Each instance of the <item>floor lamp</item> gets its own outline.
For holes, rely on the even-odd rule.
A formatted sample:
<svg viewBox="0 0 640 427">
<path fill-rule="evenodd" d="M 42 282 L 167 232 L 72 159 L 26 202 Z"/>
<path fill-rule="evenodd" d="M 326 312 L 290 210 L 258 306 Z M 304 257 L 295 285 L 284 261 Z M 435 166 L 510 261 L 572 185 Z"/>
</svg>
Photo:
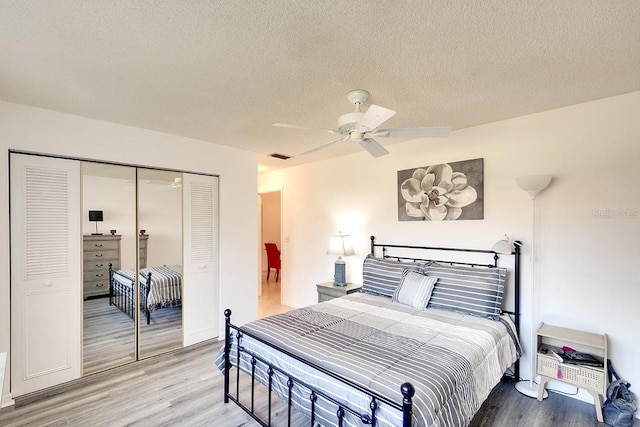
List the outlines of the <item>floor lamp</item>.
<svg viewBox="0 0 640 427">
<path fill-rule="evenodd" d="M 535 331 L 536 303 L 536 296 L 535 292 L 536 284 L 536 244 L 536 196 L 549 185 L 552 179 L 552 175 L 535 175 L 531 176 L 516 177 L 516 182 L 519 188 L 528 193 L 532 200 L 532 228 L 531 261 L 532 275 L 530 292 L 531 300 L 530 341 L 531 363 L 531 377 L 529 381 L 520 381 L 516 383 L 515 387 L 520 393 L 533 398 L 537 398 L 538 394 L 538 389 L 534 386 L 535 368 Z M 549 396 L 545 390 L 543 398 Z"/>
</svg>

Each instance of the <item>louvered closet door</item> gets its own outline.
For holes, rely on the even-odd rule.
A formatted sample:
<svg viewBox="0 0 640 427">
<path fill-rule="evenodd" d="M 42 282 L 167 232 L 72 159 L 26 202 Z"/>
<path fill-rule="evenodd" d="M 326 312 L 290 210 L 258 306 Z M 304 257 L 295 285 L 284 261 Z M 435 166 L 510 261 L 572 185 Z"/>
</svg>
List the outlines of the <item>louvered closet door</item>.
<svg viewBox="0 0 640 427">
<path fill-rule="evenodd" d="M 188 174 L 183 174 L 183 231 L 184 253 L 183 275 L 184 279 L 183 300 L 183 313 L 184 345 L 186 346 L 218 336 L 219 307 L 218 258 L 218 179 L 214 177 Z"/>
<path fill-rule="evenodd" d="M 80 199 L 80 163 L 75 161 L 17 154 L 10 155 L 11 179 L 10 197 L 11 207 L 11 393 L 18 396 L 81 377 L 81 258 Z"/>
</svg>

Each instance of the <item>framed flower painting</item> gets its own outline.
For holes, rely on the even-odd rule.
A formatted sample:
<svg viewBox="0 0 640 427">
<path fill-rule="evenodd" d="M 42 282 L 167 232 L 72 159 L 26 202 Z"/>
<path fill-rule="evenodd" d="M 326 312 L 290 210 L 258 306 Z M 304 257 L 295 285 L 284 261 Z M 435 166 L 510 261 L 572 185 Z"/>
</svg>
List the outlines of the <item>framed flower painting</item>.
<svg viewBox="0 0 640 427">
<path fill-rule="evenodd" d="M 484 218 L 483 163 L 483 158 L 470 160 L 439 164 L 404 170 L 397 172 L 398 187 L 398 221 L 430 221 L 453 220 L 480 220 Z"/>
</svg>

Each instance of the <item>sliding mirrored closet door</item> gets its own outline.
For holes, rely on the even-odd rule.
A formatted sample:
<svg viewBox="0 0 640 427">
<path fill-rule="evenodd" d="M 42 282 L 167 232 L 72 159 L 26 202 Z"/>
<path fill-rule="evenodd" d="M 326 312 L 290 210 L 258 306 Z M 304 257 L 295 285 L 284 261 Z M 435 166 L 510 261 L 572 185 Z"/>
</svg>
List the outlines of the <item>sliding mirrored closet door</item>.
<svg viewBox="0 0 640 427">
<path fill-rule="evenodd" d="M 218 257 L 218 177 L 77 159 L 67 159 L 11 151 L 10 156 L 11 182 L 11 393 L 18 396 L 218 336 L 220 323 Z"/>
<path fill-rule="evenodd" d="M 83 375 L 89 374 L 136 360 L 136 344 L 135 311 L 131 300 L 123 301 L 123 293 L 114 293 L 109 281 L 133 283 L 136 270 L 136 248 L 137 242 L 136 219 L 136 168 L 132 167 L 82 161 L 82 212 L 83 246 Z"/>
<path fill-rule="evenodd" d="M 139 245 L 141 252 L 139 276 L 140 280 L 139 329 L 139 356 L 143 358 L 173 349 L 182 347 L 182 281 L 182 173 L 162 170 L 138 168 L 138 197 Z"/>
</svg>

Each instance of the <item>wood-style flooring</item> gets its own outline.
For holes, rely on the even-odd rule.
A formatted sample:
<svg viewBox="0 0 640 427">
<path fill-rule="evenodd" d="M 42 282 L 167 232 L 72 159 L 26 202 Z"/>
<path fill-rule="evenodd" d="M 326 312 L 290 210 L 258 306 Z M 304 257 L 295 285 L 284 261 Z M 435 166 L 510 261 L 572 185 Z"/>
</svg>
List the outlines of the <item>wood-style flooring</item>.
<svg viewBox="0 0 640 427">
<path fill-rule="evenodd" d="M 0 410 L 0 425 L 4 427 L 31 426 L 89 426 L 93 427 L 146 426 L 256 426 L 259 425 L 233 403 L 223 404 L 223 378 L 213 362 L 222 343 L 208 342 L 96 374 L 52 391 L 39 393 L 15 400 L 17 405 Z M 509 382 L 498 384 L 471 423 L 472 427 L 488 426 L 503 427 L 519 426 L 532 427 L 560 426 L 575 427 L 603 426 L 596 419 L 593 405 L 553 393 L 543 403 L 519 394 Z M 281 408 L 275 415 L 275 425 L 287 425 Z M 297 417 L 293 425 L 307 424 Z"/>
<path fill-rule="evenodd" d="M 117 308 L 109 304 L 109 298 L 96 298 L 83 301 L 83 374 L 88 374 L 132 362 L 136 360 L 135 326 L 133 320 Z M 145 316 L 141 317 L 139 346 L 140 358 L 146 357 L 170 350 L 182 347 L 182 307 L 168 307 L 153 311 L 151 315 L 151 323 L 147 326 Z M 276 282 L 272 276 L 270 281 L 266 281 L 266 271 L 262 273 L 263 288 L 263 294 L 258 300 L 258 314 L 260 318 L 291 310 L 291 308 L 281 304 L 281 282 Z"/>
<path fill-rule="evenodd" d="M 133 320 L 117 308 L 109 304 L 109 298 L 96 298 L 83 301 L 83 372 L 87 374 L 128 363 L 136 360 L 135 326 Z M 138 342 L 141 359 L 165 351 L 182 347 L 182 307 L 167 307 L 155 310 L 151 314 L 151 323 L 147 325 L 144 315 L 140 328 L 140 338 Z"/>
<path fill-rule="evenodd" d="M 233 403 L 223 404 L 223 377 L 213 362 L 222 344 L 218 341 L 211 341 L 90 375 L 80 380 L 16 399 L 16 406 L 0 409 L 0 426 L 10 427 L 25 426 L 89 426 L 93 427 L 146 426 L 259 426 L 256 422 Z M 577 427 L 604 426 L 596 421 L 594 406 L 553 392 L 543 402 L 521 395 L 509 381 L 496 386 L 469 425 L 473 427 L 509 427 L 513 426 L 536 427 L 556 426 Z M 282 312 L 291 309 L 280 304 L 280 283 L 263 281 L 263 294 L 258 303 L 260 317 Z M 85 336 L 85 358 L 91 352 L 99 353 L 98 339 L 106 332 L 98 327 Z M 98 302 L 87 314 L 85 325 L 93 320 L 99 324 L 101 316 L 118 316 Z M 286 425 L 286 410 L 280 401 L 273 417 L 274 425 Z M 181 317 L 179 310 L 156 311 L 179 324 Z M 294 414 L 293 426 L 308 425 L 308 421 L 299 414 Z M 163 334 L 159 328 L 162 317 L 158 316 L 154 336 L 157 343 L 162 341 L 157 337 Z M 242 382 L 241 396 L 248 396 L 247 384 Z M 112 326 L 118 330 L 118 325 L 123 326 L 127 322 L 121 318 Z M 263 401 L 265 393 L 258 393 L 257 402 Z"/>
</svg>

